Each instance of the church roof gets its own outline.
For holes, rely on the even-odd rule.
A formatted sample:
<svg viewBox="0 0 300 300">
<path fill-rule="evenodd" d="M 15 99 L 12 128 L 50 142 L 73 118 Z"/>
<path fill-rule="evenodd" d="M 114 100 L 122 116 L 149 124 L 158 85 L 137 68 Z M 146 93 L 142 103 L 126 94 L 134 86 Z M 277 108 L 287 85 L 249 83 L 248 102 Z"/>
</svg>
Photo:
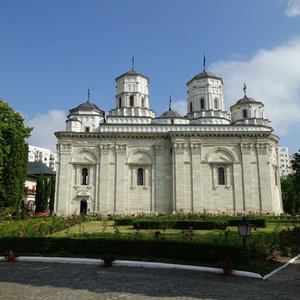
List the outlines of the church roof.
<svg viewBox="0 0 300 300">
<path fill-rule="evenodd" d="M 85 102 L 77 106 L 77 107 L 70 110 L 70 113 L 74 112 L 78 110 L 96 110 L 103 113 L 103 111 L 102 110 L 98 108 L 98 106 L 94 104 L 89 101 Z"/>
<path fill-rule="evenodd" d="M 51 169 L 41 162 L 28 162 L 27 175 L 30 176 L 36 177 L 37 176 L 40 174 L 49 176 L 53 176 L 57 174 Z"/>
<path fill-rule="evenodd" d="M 147 79 L 148 80 L 150 79 L 146 76 L 138 72 L 134 69 L 131 69 L 131 70 L 115 78 L 117 79 L 115 79 L 116 81 L 120 78 L 124 76 L 129 76 L 127 75 L 132 76 L 141 76 Z"/>
<path fill-rule="evenodd" d="M 178 113 L 174 111 L 170 110 L 169 110 L 165 112 L 158 118 L 182 118 L 182 116 Z"/>
<path fill-rule="evenodd" d="M 196 79 L 207 78 L 213 78 L 221 80 L 223 84 L 223 81 L 221 77 L 219 77 L 212 73 L 210 72 L 204 71 L 200 73 L 193 77 L 187 84 L 188 86 L 190 82 Z"/>
<path fill-rule="evenodd" d="M 236 104 L 240 104 L 251 103 L 261 103 L 260 101 L 256 101 L 256 100 L 250 97 L 244 96 L 244 97 L 239 100 L 238 100 Z"/>
</svg>

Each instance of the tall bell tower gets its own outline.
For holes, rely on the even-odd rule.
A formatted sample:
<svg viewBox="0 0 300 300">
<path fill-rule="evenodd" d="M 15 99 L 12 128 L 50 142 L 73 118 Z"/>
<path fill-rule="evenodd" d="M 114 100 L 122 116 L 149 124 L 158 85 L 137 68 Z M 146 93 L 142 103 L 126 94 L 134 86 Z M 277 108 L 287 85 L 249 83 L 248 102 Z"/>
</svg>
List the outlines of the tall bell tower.
<svg viewBox="0 0 300 300">
<path fill-rule="evenodd" d="M 134 65 L 134 57 L 132 63 L 132 69 L 116 78 L 116 87 L 115 104 L 115 108 L 111 110 L 108 117 L 111 120 L 113 116 L 114 122 L 120 123 L 121 117 L 123 122 L 127 123 L 126 118 L 130 118 L 130 123 L 135 123 L 132 118 L 139 117 L 143 117 L 146 119 L 140 121 L 143 123 L 151 123 L 151 119 L 155 117 L 155 112 L 149 108 L 149 78 L 140 73 L 135 70 Z"/>
</svg>

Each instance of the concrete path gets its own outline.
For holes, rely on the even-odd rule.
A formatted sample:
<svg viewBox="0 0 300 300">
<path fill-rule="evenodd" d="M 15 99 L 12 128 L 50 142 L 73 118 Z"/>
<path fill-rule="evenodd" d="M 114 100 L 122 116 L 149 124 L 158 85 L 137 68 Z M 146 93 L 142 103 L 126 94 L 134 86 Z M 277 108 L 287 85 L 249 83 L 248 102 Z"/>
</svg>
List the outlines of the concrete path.
<svg viewBox="0 0 300 300">
<path fill-rule="evenodd" d="M 196 271 L 165 269 L 155 269 L 115 266 L 111 268 L 106 268 L 99 265 L 84 265 L 34 262 L 0 263 L 0 299 L 7 300 L 16 299 L 25 300 L 30 299 L 34 300 L 45 299 L 53 300 L 60 299 L 80 300 L 95 299 L 187 299 L 265 299 L 291 300 L 300 298 L 300 258 L 295 262 L 266 280 L 232 276 L 227 277 L 222 275 Z"/>
</svg>

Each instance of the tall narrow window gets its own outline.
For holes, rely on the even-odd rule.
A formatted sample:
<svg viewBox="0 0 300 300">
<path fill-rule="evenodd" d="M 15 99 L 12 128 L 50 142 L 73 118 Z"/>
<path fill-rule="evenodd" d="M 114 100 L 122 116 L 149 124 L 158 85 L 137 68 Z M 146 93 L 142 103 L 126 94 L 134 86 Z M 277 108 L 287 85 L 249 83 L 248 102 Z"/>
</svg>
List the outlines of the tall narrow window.
<svg viewBox="0 0 300 300">
<path fill-rule="evenodd" d="M 204 99 L 201 99 L 200 102 L 200 109 L 204 109 L 205 108 L 205 104 Z"/>
<path fill-rule="evenodd" d="M 214 109 L 218 109 L 218 99 L 214 99 Z"/>
<path fill-rule="evenodd" d="M 247 110 L 245 108 L 243 111 L 243 118 L 247 118 L 248 117 Z"/>
<path fill-rule="evenodd" d="M 278 186 L 277 173 L 277 169 L 275 166 L 274 170 L 275 184 L 275 186 Z"/>
<path fill-rule="evenodd" d="M 144 184 L 144 170 L 141 168 L 140 167 L 137 171 L 137 185 L 139 186 L 143 186 Z"/>
<path fill-rule="evenodd" d="M 223 167 L 219 167 L 217 171 L 218 173 L 218 184 L 221 185 L 225 185 L 225 169 Z"/>
<path fill-rule="evenodd" d="M 81 184 L 83 185 L 87 185 L 88 183 L 88 170 L 87 168 L 83 168 L 82 171 L 82 182 Z"/>
<path fill-rule="evenodd" d="M 193 105 L 191 101 L 190 103 L 190 112 L 194 111 L 193 110 Z"/>
<path fill-rule="evenodd" d="M 134 106 L 134 97 L 132 94 L 129 99 L 129 106 L 132 107 Z"/>
<path fill-rule="evenodd" d="M 118 100 L 118 104 L 120 105 L 118 105 L 120 109 L 122 106 L 122 100 L 121 96 Z"/>
<path fill-rule="evenodd" d="M 142 107 L 145 107 L 145 98 L 143 96 L 142 101 Z"/>
</svg>

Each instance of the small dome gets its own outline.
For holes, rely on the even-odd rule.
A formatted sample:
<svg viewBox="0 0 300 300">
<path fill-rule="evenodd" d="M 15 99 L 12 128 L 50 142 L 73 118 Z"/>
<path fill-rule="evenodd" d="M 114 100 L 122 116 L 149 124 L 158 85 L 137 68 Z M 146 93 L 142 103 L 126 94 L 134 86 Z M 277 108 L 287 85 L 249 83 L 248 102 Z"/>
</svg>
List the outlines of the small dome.
<svg viewBox="0 0 300 300">
<path fill-rule="evenodd" d="M 72 113 L 79 110 L 96 110 L 102 113 L 104 112 L 102 110 L 98 108 L 98 106 L 88 101 L 86 102 L 81 104 L 77 106 L 77 107 L 70 110 L 70 113 Z"/>
<path fill-rule="evenodd" d="M 212 78 L 217 79 L 222 81 L 223 84 L 223 81 L 221 77 L 219 77 L 212 73 L 210 72 L 204 71 L 200 73 L 193 77 L 187 84 L 188 86 L 189 84 L 189 83 L 196 79 L 207 78 Z"/>
<path fill-rule="evenodd" d="M 116 80 L 116 81 L 122 77 L 127 76 L 141 76 L 147 79 L 148 80 L 150 79 L 146 76 L 138 72 L 134 69 L 131 70 L 121 75 L 114 79 Z"/>
<path fill-rule="evenodd" d="M 259 101 L 257 101 L 252 98 L 245 96 L 244 97 L 239 100 L 238 100 L 236 104 L 251 103 L 259 103 Z"/>
<path fill-rule="evenodd" d="M 165 112 L 158 118 L 182 118 L 182 116 L 178 113 L 174 111 L 170 110 Z"/>
</svg>

